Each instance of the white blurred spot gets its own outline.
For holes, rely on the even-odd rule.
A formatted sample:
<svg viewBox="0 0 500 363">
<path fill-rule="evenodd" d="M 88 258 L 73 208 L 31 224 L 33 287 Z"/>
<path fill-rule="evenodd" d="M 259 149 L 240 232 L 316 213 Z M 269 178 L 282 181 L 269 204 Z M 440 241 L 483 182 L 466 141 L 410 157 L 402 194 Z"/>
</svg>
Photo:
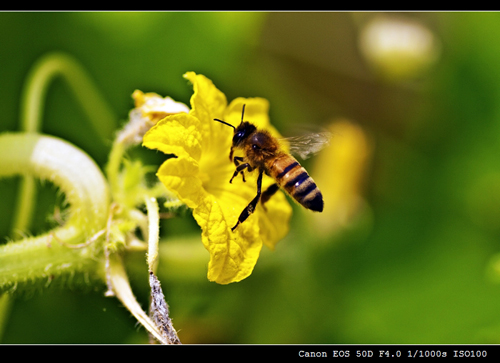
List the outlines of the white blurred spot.
<svg viewBox="0 0 500 363">
<path fill-rule="evenodd" d="M 437 60 L 439 52 L 439 47 L 438 42 L 433 32 L 423 25 L 415 21 L 400 18 L 394 19 L 385 16 L 381 16 L 373 19 L 365 25 L 361 33 L 359 41 L 359 46 L 362 53 L 370 65 L 385 76 L 394 79 L 405 79 L 414 77 L 420 74 Z"/>
</svg>

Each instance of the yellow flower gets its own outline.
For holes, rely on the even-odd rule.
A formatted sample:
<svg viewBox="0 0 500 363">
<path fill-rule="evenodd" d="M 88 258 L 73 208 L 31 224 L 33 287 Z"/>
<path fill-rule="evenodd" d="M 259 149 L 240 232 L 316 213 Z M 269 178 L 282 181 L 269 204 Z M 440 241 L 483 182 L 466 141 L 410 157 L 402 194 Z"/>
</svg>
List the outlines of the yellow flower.
<svg viewBox="0 0 500 363">
<path fill-rule="evenodd" d="M 312 170 L 316 182 L 322 186 L 322 192 L 325 203 L 324 212 L 311 215 L 312 223 L 318 236 L 325 237 L 349 227 L 358 222 L 362 216 L 369 217 L 370 208 L 363 196 L 362 187 L 371 158 L 373 145 L 365 131 L 359 126 L 347 120 L 338 119 L 327 128 L 334 135 L 338 135 L 333 143 L 316 157 Z"/>
<path fill-rule="evenodd" d="M 136 107 L 129 113 L 129 121 L 117 136 L 117 141 L 126 145 L 134 145 L 140 143 L 145 133 L 155 124 L 161 119 L 169 115 L 183 112 L 188 114 L 189 110 L 187 106 L 168 97 L 163 98 L 155 93 L 144 93 L 139 90 L 135 90 L 132 96 Z"/>
<path fill-rule="evenodd" d="M 288 233 L 291 207 L 282 192 L 277 193 L 266 203 L 265 210 L 260 203 L 253 214 L 233 232 L 230 228 L 235 225 L 239 215 L 248 204 L 256 195 L 256 173 L 246 173 L 246 182 L 239 176 L 229 183 L 236 166 L 228 159 L 234 129 L 214 121 L 214 118 L 222 119 L 231 124 L 237 126 L 241 119 L 242 108 L 245 103 L 245 119 L 279 137 L 279 133 L 269 124 L 267 100 L 260 98 L 237 98 L 228 105 L 225 95 L 214 86 L 211 80 L 202 75 L 189 72 L 184 75 L 193 85 L 194 93 L 191 98 L 191 110 L 187 113 L 180 113 L 167 116 L 150 129 L 143 138 L 143 145 L 151 149 L 157 149 L 167 154 L 175 154 L 176 157 L 167 159 L 158 170 L 157 175 L 168 190 L 176 194 L 180 200 L 193 210 L 193 215 L 202 230 L 202 242 L 211 255 L 208 267 L 208 280 L 223 284 L 239 281 L 250 275 L 256 263 L 263 244 L 273 249 L 276 243 Z M 264 190 L 275 181 L 265 175 L 262 186 Z"/>
</svg>

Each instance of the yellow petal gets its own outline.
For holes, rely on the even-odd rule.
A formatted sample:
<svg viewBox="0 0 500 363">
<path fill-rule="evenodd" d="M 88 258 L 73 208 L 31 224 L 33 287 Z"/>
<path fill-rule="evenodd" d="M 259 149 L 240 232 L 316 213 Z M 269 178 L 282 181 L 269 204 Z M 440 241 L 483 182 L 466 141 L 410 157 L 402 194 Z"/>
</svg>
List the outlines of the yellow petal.
<svg viewBox="0 0 500 363">
<path fill-rule="evenodd" d="M 269 109 L 269 103 L 266 99 L 257 97 L 253 98 L 246 98 L 240 97 L 233 100 L 228 106 L 225 112 L 224 120 L 236 126 L 241 122 L 241 118 L 243 105 L 245 105 L 244 121 L 249 121 L 257 127 L 267 129 L 271 126 L 270 125 L 268 113 Z"/>
<path fill-rule="evenodd" d="M 222 116 L 227 104 L 227 100 L 224 94 L 216 88 L 212 81 L 203 75 L 199 75 L 193 72 L 188 72 L 183 76 L 192 83 L 194 92 L 190 100 L 192 109 L 189 113 L 201 121 L 202 132 L 212 132 L 212 127 L 215 123 L 212 119 L 222 117 Z"/>
<path fill-rule="evenodd" d="M 208 280 L 216 282 L 220 284 L 226 284 L 239 281 L 247 277 L 251 274 L 259 256 L 262 245 L 262 241 L 259 236 L 259 232 L 255 223 L 246 223 L 246 225 L 240 225 L 235 232 L 231 231 L 232 224 L 228 224 L 226 218 L 227 210 L 232 207 L 219 201 L 212 195 L 208 194 L 202 204 L 193 211 L 193 216 L 202 229 L 202 240 L 211 257 L 208 268 Z M 255 218 L 254 215 L 249 218 Z"/>
<path fill-rule="evenodd" d="M 132 96 L 134 100 L 136 108 L 140 109 L 142 117 L 148 119 L 152 122 L 155 123 L 166 116 L 171 114 L 182 113 L 180 112 L 189 113 L 189 108 L 184 104 L 179 102 L 175 102 L 171 97 L 162 97 L 155 93 L 144 93 L 139 90 L 135 90 Z"/>
<path fill-rule="evenodd" d="M 198 163 L 193 158 L 187 157 L 179 157 L 166 160 L 160 167 L 157 173 L 158 177 L 168 190 L 172 192 L 184 203 L 190 208 L 194 208 L 198 207 L 206 193 L 202 186 L 202 183 L 198 175 L 199 171 Z"/>
<path fill-rule="evenodd" d="M 192 83 L 194 92 L 191 98 L 191 108 L 190 115 L 196 117 L 200 122 L 200 131 L 204 137 L 203 150 L 203 154 L 208 155 L 208 158 L 218 157 L 223 153 L 228 156 L 232 133 L 230 128 L 214 121 L 214 118 L 220 118 L 224 117 L 224 111 L 227 105 L 227 101 L 225 95 L 219 90 L 215 86 L 211 80 L 202 75 L 198 75 L 193 72 L 188 72 L 183 76 Z M 220 131 L 224 128 L 228 128 L 228 130 Z"/>
<path fill-rule="evenodd" d="M 151 149 L 157 149 L 167 154 L 174 154 L 179 157 L 184 156 L 189 156 L 199 161 L 201 153 L 202 136 L 199 130 L 200 124 L 198 119 L 188 114 L 182 113 L 169 116 L 160 121 L 147 132 L 143 139 L 143 145 Z"/>
</svg>

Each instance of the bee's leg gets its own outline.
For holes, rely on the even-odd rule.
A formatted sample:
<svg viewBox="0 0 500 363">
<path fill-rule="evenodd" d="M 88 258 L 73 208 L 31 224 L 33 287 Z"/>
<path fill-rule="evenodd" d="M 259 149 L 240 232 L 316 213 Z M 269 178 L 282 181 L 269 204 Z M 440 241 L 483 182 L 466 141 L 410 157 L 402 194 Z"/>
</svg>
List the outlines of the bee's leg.
<svg viewBox="0 0 500 363">
<path fill-rule="evenodd" d="M 229 156 L 229 160 L 232 161 L 233 161 L 233 154 L 234 150 L 233 147 L 231 147 Z"/>
<path fill-rule="evenodd" d="M 239 224 L 243 222 L 254 212 L 257 205 L 260 199 L 261 195 L 261 191 L 262 181 L 263 171 L 261 170 L 258 177 L 257 182 L 257 194 L 256 196 L 241 213 L 238 219 L 238 221 L 234 227 L 232 227 L 232 231 L 234 231 Z"/>
<path fill-rule="evenodd" d="M 251 164 L 246 163 L 242 164 L 238 164 L 244 159 L 241 157 L 235 157 L 234 160 L 235 165 L 237 166 L 235 171 L 233 175 L 230 180 L 230 183 L 232 183 L 232 180 L 240 173 L 242 174 L 243 182 L 246 182 L 244 175 L 244 169 L 248 169 L 249 172 L 253 170 L 250 165 Z"/>
<path fill-rule="evenodd" d="M 261 198 L 261 202 L 265 210 L 267 208 L 263 205 L 279 190 L 279 185 L 275 183 L 271 185 L 263 192 Z"/>
<path fill-rule="evenodd" d="M 243 157 L 234 157 L 232 161 L 234 162 L 235 166 L 238 166 L 240 163 L 241 162 L 244 160 Z"/>
</svg>

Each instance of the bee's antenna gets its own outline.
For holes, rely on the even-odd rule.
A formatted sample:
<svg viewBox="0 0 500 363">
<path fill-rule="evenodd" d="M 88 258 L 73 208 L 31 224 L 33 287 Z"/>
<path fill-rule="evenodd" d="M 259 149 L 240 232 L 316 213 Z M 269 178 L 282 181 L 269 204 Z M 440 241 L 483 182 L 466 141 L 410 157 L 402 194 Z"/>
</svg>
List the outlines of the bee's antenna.
<svg viewBox="0 0 500 363">
<path fill-rule="evenodd" d="M 222 120 L 218 119 L 214 119 L 214 121 L 217 121 L 233 128 L 234 129 L 236 129 L 236 127 Z"/>
<path fill-rule="evenodd" d="M 224 124 L 231 127 L 236 130 L 236 127 L 222 120 L 218 119 L 215 119 L 213 120 Z M 243 123 L 244 114 L 245 108 L 245 106 L 247 105 L 243 104 L 242 113 L 241 122 Z"/>
</svg>

